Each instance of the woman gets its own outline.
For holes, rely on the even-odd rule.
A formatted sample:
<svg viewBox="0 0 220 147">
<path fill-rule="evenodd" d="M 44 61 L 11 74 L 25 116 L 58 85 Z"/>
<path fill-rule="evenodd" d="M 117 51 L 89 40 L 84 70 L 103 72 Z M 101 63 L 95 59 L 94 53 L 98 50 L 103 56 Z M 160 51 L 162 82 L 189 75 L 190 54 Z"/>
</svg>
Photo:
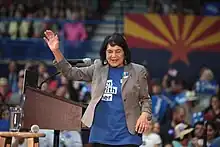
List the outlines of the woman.
<svg viewBox="0 0 220 147">
<path fill-rule="evenodd" d="M 217 121 L 215 120 L 219 121 L 220 119 L 220 102 L 219 97 L 218 95 L 214 95 L 211 97 L 210 104 L 209 102 L 210 106 L 209 107 L 205 109 L 204 114 L 205 119 L 211 121 Z"/>
<path fill-rule="evenodd" d="M 151 114 L 151 106 L 152 104 L 151 99 L 148 93 L 147 76 L 146 70 L 143 66 L 131 63 L 130 54 L 125 38 L 121 35 L 117 33 L 106 37 L 101 48 L 100 53 L 101 60 L 90 66 L 82 68 L 72 67 L 64 58 L 59 49 L 59 41 L 58 36 L 48 29 L 45 33 L 44 39 L 55 57 L 55 65 L 67 79 L 71 80 L 92 82 L 91 85 L 92 89 L 91 94 L 92 98 L 82 119 L 82 121 L 86 126 L 91 127 L 89 142 L 94 144 L 95 147 L 107 147 L 112 145 L 129 147 L 138 146 L 142 143 L 140 134 L 144 132 L 148 129 L 148 124 L 152 117 Z"/>
</svg>

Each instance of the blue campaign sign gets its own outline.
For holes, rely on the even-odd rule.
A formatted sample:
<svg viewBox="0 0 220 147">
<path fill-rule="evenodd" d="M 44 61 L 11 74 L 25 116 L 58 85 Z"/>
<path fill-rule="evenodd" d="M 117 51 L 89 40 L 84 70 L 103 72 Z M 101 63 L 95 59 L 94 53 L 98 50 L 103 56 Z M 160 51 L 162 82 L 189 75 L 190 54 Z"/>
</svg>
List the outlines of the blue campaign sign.
<svg viewBox="0 0 220 147">
<path fill-rule="evenodd" d="M 213 2 L 209 3 L 205 3 L 204 8 L 204 15 L 209 15 L 213 16 L 220 15 L 220 2 Z"/>
</svg>

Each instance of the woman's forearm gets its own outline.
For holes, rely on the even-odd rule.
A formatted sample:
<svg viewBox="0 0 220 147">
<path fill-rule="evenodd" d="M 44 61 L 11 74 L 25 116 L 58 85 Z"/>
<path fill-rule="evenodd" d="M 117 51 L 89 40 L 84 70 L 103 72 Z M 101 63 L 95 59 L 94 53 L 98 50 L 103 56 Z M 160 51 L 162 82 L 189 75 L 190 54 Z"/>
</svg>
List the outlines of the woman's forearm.
<svg viewBox="0 0 220 147">
<path fill-rule="evenodd" d="M 63 60 L 64 58 L 64 57 L 60 50 L 57 50 L 53 52 L 53 54 L 57 63 Z"/>
</svg>

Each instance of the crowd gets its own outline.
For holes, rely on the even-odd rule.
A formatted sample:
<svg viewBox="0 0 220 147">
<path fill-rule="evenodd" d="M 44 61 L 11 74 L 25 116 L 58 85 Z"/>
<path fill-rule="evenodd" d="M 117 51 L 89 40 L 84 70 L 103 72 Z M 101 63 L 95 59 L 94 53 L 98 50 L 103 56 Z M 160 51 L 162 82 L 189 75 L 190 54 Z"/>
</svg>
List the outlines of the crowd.
<svg viewBox="0 0 220 147">
<path fill-rule="evenodd" d="M 219 88 L 218 84 L 211 69 L 207 68 L 202 68 L 201 71 L 200 76 L 191 87 L 182 80 L 181 75 L 176 69 L 169 69 L 167 73 L 160 82 L 159 78 L 150 80 L 150 91 L 152 99 L 153 121 L 148 132 L 143 133 L 143 142 L 142 147 L 149 147 L 154 145 L 163 146 L 174 146 L 174 147 L 188 144 L 189 146 L 202 147 L 204 142 L 209 146 L 218 139 L 220 131 L 219 129 L 220 123 L 220 98 L 218 94 Z M 9 120 L 9 106 L 14 106 L 20 103 L 19 93 L 20 95 L 23 87 L 24 69 L 34 70 L 38 72 L 39 76 L 39 84 L 49 76 L 47 65 L 43 62 L 35 64 L 29 62 L 22 68 L 18 70 L 16 61 L 10 61 L 8 68 L 9 69 L 8 76 L 0 78 L 1 109 L 1 120 Z M 74 81 L 69 81 L 63 76 L 59 75 L 44 83 L 41 90 L 51 93 L 70 100 L 81 102 L 88 103 L 90 99 L 90 84 Z M 6 128 L 1 128 L 5 125 L 0 125 L 1 130 Z"/>
<path fill-rule="evenodd" d="M 205 1 L 209 1 L 207 0 L 192 0 L 194 1 L 188 0 L 147 0 L 148 10 L 148 12 L 153 13 L 167 14 L 171 13 L 171 14 L 175 13 L 180 14 L 188 14 L 188 15 L 192 14 L 196 14 L 198 15 L 203 14 L 203 9 Z"/>
<path fill-rule="evenodd" d="M 67 7 L 63 1 L 56 1 L 50 5 L 41 4 L 35 5 L 31 3 L 25 4 L 19 4 L 13 3 L 8 6 L 0 5 L 0 18 L 3 19 L 0 23 L 0 37 L 9 37 L 12 39 L 17 39 L 38 38 L 43 36 L 43 31 L 49 29 L 64 35 L 65 39 L 71 41 L 84 41 L 87 37 L 87 33 L 86 28 L 82 22 L 79 21 L 86 19 L 88 13 L 86 8 L 76 4 L 72 2 Z M 60 21 L 67 20 L 73 21 L 72 22 L 64 23 Z M 35 20 L 28 21 L 27 19 L 35 19 Z M 11 21 L 10 18 L 14 18 Z M 26 20 L 22 19 L 26 17 Z M 36 19 L 40 19 L 40 21 Z"/>
</svg>

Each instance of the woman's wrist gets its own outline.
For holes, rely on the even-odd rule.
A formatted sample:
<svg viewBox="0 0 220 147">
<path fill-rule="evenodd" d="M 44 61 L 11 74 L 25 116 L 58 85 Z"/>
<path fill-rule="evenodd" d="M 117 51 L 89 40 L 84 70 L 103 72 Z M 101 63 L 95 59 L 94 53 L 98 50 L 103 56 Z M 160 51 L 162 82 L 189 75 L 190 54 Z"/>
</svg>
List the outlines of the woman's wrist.
<svg viewBox="0 0 220 147">
<path fill-rule="evenodd" d="M 147 112 L 142 112 L 141 115 L 144 115 L 147 119 L 149 121 L 153 120 L 152 119 L 152 115 Z"/>
</svg>

